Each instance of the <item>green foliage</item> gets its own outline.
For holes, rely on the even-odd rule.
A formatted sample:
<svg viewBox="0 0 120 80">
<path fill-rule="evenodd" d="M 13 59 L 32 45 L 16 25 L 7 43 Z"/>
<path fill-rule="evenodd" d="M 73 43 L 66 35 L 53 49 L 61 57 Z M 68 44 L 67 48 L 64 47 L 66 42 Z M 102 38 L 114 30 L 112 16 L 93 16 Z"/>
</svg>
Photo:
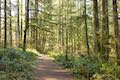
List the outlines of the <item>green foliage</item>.
<svg viewBox="0 0 120 80">
<path fill-rule="evenodd" d="M 115 76 L 108 74 L 94 74 L 93 77 L 90 78 L 90 80 L 120 80 L 115 77 Z"/>
<path fill-rule="evenodd" d="M 111 74 L 119 78 L 120 78 L 120 66 L 117 65 L 112 63 L 103 63 L 101 67 L 101 73 L 107 74 Z"/>
<path fill-rule="evenodd" d="M 65 57 L 65 55 L 63 54 L 59 54 L 61 55 L 58 55 L 55 59 L 58 63 L 62 65 L 66 68 L 72 69 L 70 70 L 75 74 L 79 74 L 87 76 L 91 76 L 91 75 L 95 74 L 95 73 L 100 71 L 100 67 L 99 69 L 100 65 L 99 64 L 92 62 L 85 58 L 81 57 L 73 56 L 69 54 L 68 56 L 68 60 L 66 62 Z"/>
<path fill-rule="evenodd" d="M 74 56 L 70 54 L 68 54 L 68 58 L 66 61 L 65 57 L 65 54 L 61 54 L 54 56 L 56 62 L 63 66 L 64 67 L 70 69 L 75 75 L 81 77 L 79 76 L 84 76 L 84 78 L 88 78 L 84 80 L 90 79 L 91 76 L 91 80 L 117 80 L 117 78 L 120 78 L 120 66 L 115 65 L 114 63 L 106 62 L 102 63 L 104 62 L 100 62 L 93 60 L 89 61 L 91 60 L 89 60 L 85 57 L 84 56 L 80 57 L 74 55 Z M 96 76 L 96 77 L 94 76 L 95 74 Z M 105 78 L 107 79 L 104 79 Z"/>
<path fill-rule="evenodd" d="M 73 57 L 70 55 L 68 55 L 68 59 L 66 61 L 65 56 L 67 55 L 63 54 L 61 54 L 55 57 L 56 62 L 58 62 L 58 63 L 66 68 L 72 68 L 74 64 L 74 57 Z"/>
<path fill-rule="evenodd" d="M 28 52 L 23 52 L 23 51 L 11 48 L 7 49 L 0 49 L 0 65 L 3 65 L 1 66 L 0 67 L 0 80 L 30 80 L 32 79 L 33 71 L 34 60 L 36 59 L 36 55 L 35 57 L 34 53 Z"/>
<path fill-rule="evenodd" d="M 49 50 L 47 53 L 49 56 L 49 57 L 53 57 L 54 58 L 58 57 L 60 53 L 59 53 L 52 51 Z"/>
<path fill-rule="evenodd" d="M 72 70 L 73 72 L 84 76 L 87 77 L 89 77 L 96 73 L 98 73 L 100 70 L 100 65 L 97 63 L 91 61 L 86 58 L 80 57 L 79 58 L 77 62 L 75 61 L 74 60 L 75 64 Z"/>
</svg>

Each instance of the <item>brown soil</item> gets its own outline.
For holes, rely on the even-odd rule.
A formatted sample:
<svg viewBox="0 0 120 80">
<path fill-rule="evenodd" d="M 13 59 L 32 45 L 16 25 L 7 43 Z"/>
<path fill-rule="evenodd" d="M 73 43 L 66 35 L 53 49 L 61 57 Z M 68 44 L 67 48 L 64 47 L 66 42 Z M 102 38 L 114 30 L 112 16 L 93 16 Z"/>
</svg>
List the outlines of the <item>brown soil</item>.
<svg viewBox="0 0 120 80">
<path fill-rule="evenodd" d="M 52 59 L 45 55 L 41 55 L 43 56 L 39 57 L 37 68 L 36 73 L 36 79 L 34 80 L 75 80 L 70 72 L 67 71 L 62 69 L 60 66 L 55 63 L 54 63 Z"/>
</svg>

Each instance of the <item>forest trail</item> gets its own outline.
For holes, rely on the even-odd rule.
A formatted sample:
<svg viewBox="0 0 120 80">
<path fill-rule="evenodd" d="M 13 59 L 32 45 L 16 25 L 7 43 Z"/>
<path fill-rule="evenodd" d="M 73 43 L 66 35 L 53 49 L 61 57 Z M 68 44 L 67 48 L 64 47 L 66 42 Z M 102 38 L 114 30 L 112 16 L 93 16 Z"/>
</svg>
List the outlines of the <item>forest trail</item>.
<svg viewBox="0 0 120 80">
<path fill-rule="evenodd" d="M 67 71 L 62 69 L 60 66 L 53 62 L 52 58 L 49 58 L 49 57 L 45 55 L 41 55 L 39 58 L 36 73 L 35 71 L 36 75 L 36 79 L 34 80 L 75 80 L 73 76 L 71 76 L 73 75 L 69 73 L 71 72 L 67 72 Z"/>
</svg>

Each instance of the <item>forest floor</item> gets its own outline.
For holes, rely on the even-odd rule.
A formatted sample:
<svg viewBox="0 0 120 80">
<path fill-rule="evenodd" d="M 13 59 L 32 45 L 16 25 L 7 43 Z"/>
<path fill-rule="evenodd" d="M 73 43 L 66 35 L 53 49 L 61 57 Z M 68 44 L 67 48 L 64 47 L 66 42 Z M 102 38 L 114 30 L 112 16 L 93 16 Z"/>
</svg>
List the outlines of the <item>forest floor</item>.
<svg viewBox="0 0 120 80">
<path fill-rule="evenodd" d="M 75 80 L 72 74 L 69 72 L 60 67 L 59 65 L 52 61 L 54 60 L 46 55 L 41 55 L 38 59 L 38 64 L 36 68 L 37 68 L 35 72 L 36 76 L 35 80 Z"/>
</svg>

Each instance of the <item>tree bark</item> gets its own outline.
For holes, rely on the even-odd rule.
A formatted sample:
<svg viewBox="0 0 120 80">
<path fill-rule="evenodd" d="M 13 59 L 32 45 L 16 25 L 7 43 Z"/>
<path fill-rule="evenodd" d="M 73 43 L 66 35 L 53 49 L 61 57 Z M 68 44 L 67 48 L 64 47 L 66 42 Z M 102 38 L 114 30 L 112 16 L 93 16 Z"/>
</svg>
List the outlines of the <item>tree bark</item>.
<svg viewBox="0 0 120 80">
<path fill-rule="evenodd" d="M 108 49 L 109 41 L 109 23 L 108 25 L 109 21 L 108 17 L 109 19 L 108 14 L 108 0 L 102 0 L 102 35 L 101 48 L 101 56 L 102 60 L 107 61 L 108 61 L 109 57 L 109 47 Z"/>
<path fill-rule="evenodd" d="M 95 55 L 94 53 L 95 58 L 98 58 L 98 54 L 100 51 L 100 47 L 99 34 L 100 36 L 99 29 L 99 24 L 98 11 L 98 4 L 97 0 L 93 0 L 93 4 L 94 18 L 94 49 Z"/>
<path fill-rule="evenodd" d="M 20 11 L 19 4 L 19 0 L 17 2 L 18 11 L 17 18 L 17 25 L 18 29 L 17 27 L 18 31 L 17 29 L 18 33 L 17 31 L 18 35 L 17 33 L 18 38 L 17 36 L 18 40 L 18 44 L 17 42 L 18 47 L 20 47 L 20 22 L 19 24 L 20 20 L 20 19 L 19 15 L 20 17 L 19 12 L 20 12 L 19 9 Z"/>
<path fill-rule="evenodd" d="M 119 66 L 120 64 L 120 41 L 119 28 L 118 18 L 118 14 L 117 7 L 118 9 L 117 4 L 117 0 L 113 0 L 113 15 L 114 27 L 115 39 L 116 49 L 117 63 Z"/>
<path fill-rule="evenodd" d="M 23 12 L 22 7 L 23 9 L 22 5 L 23 6 L 22 4 L 23 0 L 21 0 L 21 35 L 20 33 L 21 37 L 22 38 L 20 38 L 22 42 L 23 30 L 23 17 L 22 19 L 23 15 Z"/>
<path fill-rule="evenodd" d="M 35 17 L 36 21 L 35 21 L 38 26 L 38 0 L 35 0 Z M 35 29 L 35 33 L 36 31 L 35 35 L 36 33 L 35 37 L 36 41 L 35 39 L 36 51 L 38 48 L 38 31 L 36 27 Z"/>
<path fill-rule="evenodd" d="M 29 27 L 29 0 L 27 0 L 26 3 L 26 19 L 25 23 L 26 21 L 25 25 L 24 36 L 23 49 L 23 51 L 26 51 L 26 43 L 27 43 L 26 39 L 27 35 L 27 31 Z"/>
<path fill-rule="evenodd" d="M 7 48 L 7 2 L 8 1 L 4 0 L 4 48 Z"/>
<path fill-rule="evenodd" d="M 88 59 L 90 59 L 90 57 L 89 46 L 88 33 L 87 20 L 87 19 L 86 6 L 86 0 L 84 0 L 84 13 L 85 25 L 85 30 L 86 42 L 87 51 Z"/>
<path fill-rule="evenodd" d="M 1 42 L 2 44 L 1 38 L 2 40 L 1 35 L 1 0 L 0 1 L 0 48 L 1 46 Z"/>
<path fill-rule="evenodd" d="M 12 43 L 13 45 L 12 40 L 12 16 L 11 9 L 10 12 L 10 34 L 9 32 L 10 38 L 10 45 L 12 48 Z M 12 8 L 11 5 L 11 0 L 10 1 L 10 9 Z"/>
</svg>

